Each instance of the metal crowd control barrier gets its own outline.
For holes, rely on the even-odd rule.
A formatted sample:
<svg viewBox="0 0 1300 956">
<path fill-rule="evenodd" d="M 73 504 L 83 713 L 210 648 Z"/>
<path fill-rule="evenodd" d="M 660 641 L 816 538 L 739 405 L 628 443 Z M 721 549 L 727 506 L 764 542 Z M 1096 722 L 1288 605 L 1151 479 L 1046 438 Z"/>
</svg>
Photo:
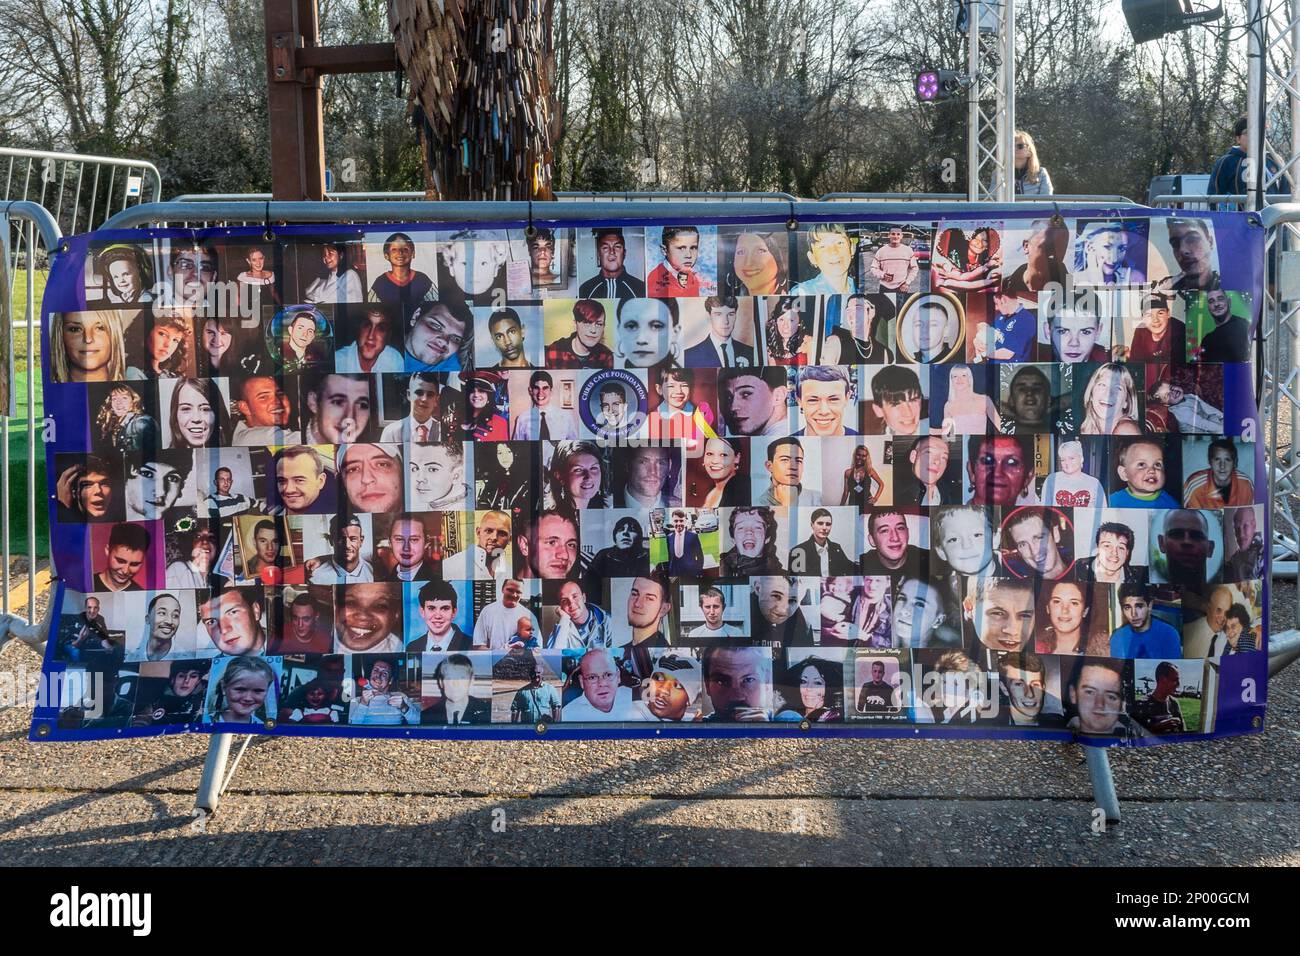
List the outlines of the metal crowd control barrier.
<svg viewBox="0 0 1300 956">
<path fill-rule="evenodd" d="M 726 201 L 746 199 L 776 201 L 793 201 L 797 198 L 783 192 L 706 192 L 629 191 L 621 192 L 571 191 L 555 193 L 559 201 L 639 200 L 662 201 Z M 326 192 L 327 201 L 425 201 L 425 193 L 416 191 L 383 192 L 362 191 L 358 192 Z M 273 195 L 267 193 L 258 193 L 232 194 L 185 194 L 174 198 L 173 202 L 254 201 L 270 201 Z"/>
<path fill-rule="evenodd" d="M 818 202 L 875 201 L 925 202 L 954 200 L 963 202 L 966 195 L 964 191 L 960 193 L 917 193 L 895 192 L 868 193 L 852 192 L 836 192 L 824 194 L 818 198 Z M 1016 204 L 1022 207 L 1027 203 L 1048 203 L 1057 202 L 1090 203 L 1102 205 L 1121 205 L 1134 206 L 1139 205 L 1132 200 L 1121 195 L 1075 194 L 1057 194 L 1047 197 L 1027 197 L 1016 200 Z"/>
<path fill-rule="evenodd" d="M 105 228 L 124 228 L 161 223 L 180 224 L 223 222 L 256 223 L 401 220 L 429 222 L 546 220 L 551 217 L 573 217 L 573 204 L 564 200 L 548 203 L 437 203 L 351 200 L 320 203 L 246 202 L 218 200 L 146 205 L 122 212 L 105 223 Z M 201 817 L 214 813 L 235 768 L 227 769 L 232 735 L 215 735 L 212 739 L 196 801 L 195 814 Z M 689 199 L 673 201 L 596 199 L 584 204 L 583 212 L 594 217 L 611 216 L 627 219 L 659 217 L 679 206 L 684 216 L 692 212 Z M 1086 747 L 1086 753 L 1095 798 L 1109 820 L 1119 821 L 1119 808 L 1105 748 Z M 927 196 L 908 208 L 912 212 L 924 211 L 930 206 L 948 216 L 965 212 L 987 217 L 1009 207 L 984 203 L 943 202 L 941 206 Z M 728 213 L 738 218 L 771 218 L 773 201 L 750 198 L 728 203 Z M 785 200 L 791 219 L 825 212 L 825 203 L 801 201 L 789 198 Z M 859 202 L 862 217 L 887 214 L 890 207 L 887 203 Z M 1133 205 L 1121 197 L 1103 197 L 1101 205 L 1117 202 Z M 1023 211 L 1025 202 L 1013 206 Z M 1300 642 L 1296 642 L 1295 653 L 1300 653 Z"/>
<path fill-rule="evenodd" d="M 118 213 L 103 224 L 102 228 L 113 229 L 159 224 L 194 225 L 201 223 L 269 223 L 353 221 L 364 222 L 405 219 L 424 222 L 460 221 L 511 222 L 573 217 L 573 204 L 564 199 L 552 202 L 500 202 L 496 203 L 338 200 L 321 203 L 214 199 L 139 205 Z M 609 197 L 582 204 L 582 215 L 591 217 L 612 216 L 627 219 L 699 214 L 688 199 L 677 204 L 651 199 L 620 200 Z M 941 200 L 939 196 L 929 196 L 907 207 L 910 215 L 932 212 L 951 218 L 958 213 L 982 218 L 1038 207 L 1051 210 L 1059 201 L 1051 198 L 1003 204 L 996 203 Z M 825 215 L 825 200 L 776 199 L 777 194 L 769 194 L 774 198 L 729 200 L 727 206 L 728 217 L 770 221 L 773 205 L 784 206 L 793 217 Z M 858 200 L 854 212 L 866 217 L 888 215 L 898 204 L 890 199 L 873 200 Z M 1088 202 L 1105 208 L 1118 202 L 1142 209 L 1123 197 L 1088 197 Z"/>
<path fill-rule="evenodd" d="M 0 414 L 0 561 L 0 612 L 18 615 L 30 625 L 36 624 L 37 597 L 49 584 L 48 556 L 39 546 L 34 492 L 39 456 L 28 453 L 23 475 L 27 498 L 23 524 L 15 526 L 10 510 L 12 500 L 11 439 L 23 435 L 30 450 L 35 449 L 38 400 L 38 304 L 43 266 L 63 235 L 97 228 L 153 221 L 144 201 L 161 199 L 161 177 L 155 165 L 141 160 L 0 147 L 0 163 L 5 172 L 3 200 L 13 224 L 10 247 L 12 354 L 6 357 L 15 375 L 17 399 L 12 415 Z M 799 202 L 788 193 L 626 191 L 620 193 L 560 192 L 560 202 L 617 203 L 623 213 L 630 202 L 654 203 L 658 213 L 664 201 L 746 201 L 765 204 Z M 414 204 L 424 205 L 422 192 L 379 192 L 331 193 L 330 215 L 342 214 L 341 203 L 396 203 L 401 211 L 389 215 L 409 215 Z M 195 204 L 268 202 L 271 194 L 189 194 L 174 201 Z M 864 193 L 827 195 L 823 200 L 911 200 L 946 201 L 947 194 Z M 12 566 L 14 539 L 22 536 L 26 571 Z M 1076 197 L 1129 203 L 1124 197 Z M 247 221 L 261 221 L 264 207 Z M 20 344 L 25 344 L 25 358 L 18 357 Z M 287 215 L 277 204 L 277 216 Z"/>
<path fill-rule="evenodd" d="M 118 212 L 144 202 L 161 200 L 162 186 L 160 172 L 151 162 L 135 159 L 9 148 L 0 148 L 0 170 L 5 178 L 0 196 L 15 223 L 11 233 L 9 269 L 15 279 L 9 304 L 11 353 L 5 359 L 13 375 L 17 399 L 0 412 L 0 470 L 0 534 L 3 565 L 0 580 L 0 612 L 21 612 L 29 625 L 35 622 L 37 591 L 48 587 L 49 571 L 38 543 L 43 529 L 38 525 L 34 488 L 39 456 L 36 432 L 39 369 L 35 323 L 48 260 L 63 234 L 91 231 Z M 14 531 L 10 502 L 21 502 L 11 475 L 11 440 L 26 441 L 25 525 L 20 527 L 26 543 L 26 596 L 15 592 L 11 548 Z M 17 362 L 19 339 L 25 341 L 25 360 Z M 14 309 L 15 302 L 26 302 L 22 310 Z M 26 276 L 21 285 L 15 278 L 21 274 Z"/>
<path fill-rule="evenodd" d="M 1154 197 L 1150 203 L 1154 207 L 1209 209 L 1211 203 L 1220 208 L 1245 209 L 1248 197 L 1243 195 L 1221 194 L 1202 195 L 1196 194 L 1166 194 Z"/>
<path fill-rule="evenodd" d="M 13 635 L 37 644 L 43 641 L 37 619 L 38 592 L 47 592 L 50 582 L 49 566 L 40 567 L 43 556 L 39 547 L 36 500 L 38 462 L 37 399 L 39 364 L 35 359 L 40 338 L 37 332 L 38 262 L 58 246 L 63 235 L 53 215 L 38 203 L 20 200 L 0 204 L 0 217 L 9 231 L 14 253 L 11 264 L 23 266 L 11 270 L 9 313 L 13 318 L 10 340 L 11 351 L 4 359 L 13 373 L 11 379 L 14 398 L 10 409 L 0 409 L 0 553 L 4 581 L 0 594 L 0 647 Z M 17 575 L 12 560 L 14 522 L 10 504 L 17 498 L 10 454 L 11 440 L 18 435 L 25 439 L 27 452 L 22 487 L 25 491 L 25 589 L 13 586 Z M 24 361 L 16 361 L 19 334 L 25 347 Z M 14 309 L 20 300 L 23 308 Z"/>
<path fill-rule="evenodd" d="M 142 203 L 161 201 L 162 187 L 160 172 L 151 162 L 135 159 L 8 148 L 0 148 L 0 169 L 4 170 L 4 186 L 0 199 L 30 201 L 44 208 L 64 233 L 69 235 L 94 230 L 116 213 Z"/>
<path fill-rule="evenodd" d="M 557 200 L 569 202 L 620 201 L 738 201 L 797 202 L 799 198 L 784 192 L 720 192 L 614 191 L 608 192 L 586 191 L 563 191 L 555 193 Z M 816 202 L 872 201 L 895 202 L 964 202 L 965 193 L 838 192 L 821 195 Z M 363 192 L 330 192 L 326 194 L 327 201 L 424 201 L 424 194 L 416 191 L 402 192 Z M 1132 199 L 1119 195 L 1064 194 L 1040 199 L 1024 199 L 1017 202 L 1092 202 L 1109 205 L 1137 205 Z M 174 202 L 207 202 L 270 201 L 273 197 L 268 193 L 186 194 L 175 197 Z M 1171 197 L 1179 200 L 1192 197 Z"/>
</svg>

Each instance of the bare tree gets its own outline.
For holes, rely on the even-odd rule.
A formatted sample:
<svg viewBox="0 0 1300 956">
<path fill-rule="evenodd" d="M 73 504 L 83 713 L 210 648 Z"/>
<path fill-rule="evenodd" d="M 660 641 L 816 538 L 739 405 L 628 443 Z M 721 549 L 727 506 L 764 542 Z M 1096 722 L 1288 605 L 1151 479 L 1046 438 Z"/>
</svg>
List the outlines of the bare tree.
<svg viewBox="0 0 1300 956">
<path fill-rule="evenodd" d="M 68 144 L 79 151 L 109 153 L 118 152 L 133 139 L 133 132 L 146 122 L 153 106 L 145 94 L 157 73 L 147 46 L 140 43 L 149 9 L 131 0 L 0 0 L 0 68 L 26 73 L 56 98 Z"/>
</svg>

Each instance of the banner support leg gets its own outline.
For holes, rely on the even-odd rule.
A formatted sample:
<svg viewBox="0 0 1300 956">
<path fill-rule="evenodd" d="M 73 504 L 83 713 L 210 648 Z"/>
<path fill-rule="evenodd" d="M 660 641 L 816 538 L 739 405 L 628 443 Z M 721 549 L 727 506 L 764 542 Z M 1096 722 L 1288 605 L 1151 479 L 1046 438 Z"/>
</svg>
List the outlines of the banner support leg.
<svg viewBox="0 0 1300 956">
<path fill-rule="evenodd" d="M 1105 812 L 1107 825 L 1118 825 L 1121 819 L 1119 803 L 1108 758 L 1108 749 L 1103 747 L 1086 746 L 1084 747 L 1095 803 Z"/>
<path fill-rule="evenodd" d="M 229 734 L 215 734 L 210 738 L 208 751 L 196 797 L 194 816 L 210 817 L 215 814 L 224 786 L 226 771 L 233 735 Z"/>
</svg>

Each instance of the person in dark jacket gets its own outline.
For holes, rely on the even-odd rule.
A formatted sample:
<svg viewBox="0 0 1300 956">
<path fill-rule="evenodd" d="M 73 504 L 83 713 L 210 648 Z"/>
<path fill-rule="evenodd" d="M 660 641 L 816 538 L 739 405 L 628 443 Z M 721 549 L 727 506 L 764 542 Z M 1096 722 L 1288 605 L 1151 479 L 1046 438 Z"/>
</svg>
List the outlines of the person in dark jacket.
<svg viewBox="0 0 1300 956">
<path fill-rule="evenodd" d="M 457 653 L 450 655 L 439 663 L 433 674 L 439 690 L 439 699 L 436 704 L 423 710 L 420 717 L 421 724 L 433 725 L 485 724 L 491 722 L 491 701 L 470 696 L 474 672 L 473 663 L 467 655 Z"/>
<path fill-rule="evenodd" d="M 790 567 L 793 573 L 814 576 L 851 575 L 857 571 L 857 564 L 847 556 L 840 545 L 829 538 L 833 525 L 833 518 L 830 511 L 824 508 L 817 508 L 811 514 L 811 536 L 791 550 Z"/>
<path fill-rule="evenodd" d="M 703 572 L 704 558 L 698 533 L 686 528 L 686 511 L 676 510 L 672 514 L 672 531 L 667 534 L 666 541 L 669 574 L 675 577 L 697 577 Z"/>
</svg>

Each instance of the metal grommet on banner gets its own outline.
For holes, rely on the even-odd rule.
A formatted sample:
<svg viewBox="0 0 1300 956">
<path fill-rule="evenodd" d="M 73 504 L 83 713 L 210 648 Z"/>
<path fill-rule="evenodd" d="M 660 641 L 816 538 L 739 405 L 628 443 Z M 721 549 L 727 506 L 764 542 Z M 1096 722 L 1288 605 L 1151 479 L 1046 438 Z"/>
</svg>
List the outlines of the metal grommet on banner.
<svg viewBox="0 0 1300 956">
<path fill-rule="evenodd" d="M 548 724 L 544 721 L 539 721 L 535 726 L 535 732 L 539 735 L 543 735 L 547 732 Z"/>
<path fill-rule="evenodd" d="M 41 723 L 36 725 L 35 730 L 37 737 L 48 737 L 52 731 L 51 726 L 47 723 Z"/>
<path fill-rule="evenodd" d="M 526 239 L 530 240 L 536 237 L 537 231 L 533 221 L 533 201 L 530 197 L 528 200 L 528 222 L 524 231 Z"/>
<path fill-rule="evenodd" d="M 270 221 L 269 212 L 270 201 L 267 201 L 265 205 L 264 220 L 264 239 L 268 242 L 274 241 L 275 237 Z"/>
<path fill-rule="evenodd" d="M 1258 716 L 1254 716 L 1251 723 L 1253 729 L 1259 729 L 1262 725 L 1262 718 Z"/>
<path fill-rule="evenodd" d="M 277 724 L 276 720 L 272 719 L 268 719 L 264 721 L 264 727 L 268 730 L 272 730 L 276 729 Z"/>
<path fill-rule="evenodd" d="M 800 730 L 806 732 L 810 730 L 812 725 L 810 721 L 805 718 L 800 722 L 799 726 Z"/>
<path fill-rule="evenodd" d="M 789 216 L 786 222 L 786 227 L 788 231 L 794 231 L 798 229 L 798 221 L 795 213 L 793 201 L 789 201 Z"/>
<path fill-rule="evenodd" d="M 1053 202 L 1054 213 L 1049 223 L 1054 227 L 1063 227 L 1066 225 L 1065 220 L 1060 210 L 1058 203 Z"/>
</svg>

